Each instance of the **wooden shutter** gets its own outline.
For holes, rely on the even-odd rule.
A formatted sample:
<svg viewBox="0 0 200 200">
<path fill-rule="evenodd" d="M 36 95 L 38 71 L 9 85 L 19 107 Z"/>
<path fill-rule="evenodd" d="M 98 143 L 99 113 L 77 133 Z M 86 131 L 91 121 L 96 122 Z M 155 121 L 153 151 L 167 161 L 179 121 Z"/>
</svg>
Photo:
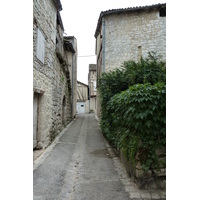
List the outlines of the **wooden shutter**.
<svg viewBox="0 0 200 200">
<path fill-rule="evenodd" d="M 38 27 L 37 32 L 37 54 L 36 54 L 38 59 L 44 64 L 45 49 L 45 39 L 43 34 Z"/>
</svg>

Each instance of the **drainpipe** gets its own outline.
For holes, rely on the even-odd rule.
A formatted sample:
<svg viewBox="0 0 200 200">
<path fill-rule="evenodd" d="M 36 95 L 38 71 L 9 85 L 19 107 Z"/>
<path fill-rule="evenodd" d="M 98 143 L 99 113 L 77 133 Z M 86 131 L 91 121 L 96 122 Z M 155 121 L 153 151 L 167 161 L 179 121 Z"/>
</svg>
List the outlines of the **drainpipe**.
<svg viewBox="0 0 200 200">
<path fill-rule="evenodd" d="M 74 74 L 73 76 L 74 70 L 73 71 L 74 65 L 74 60 L 73 62 L 74 57 L 74 53 L 72 53 L 72 107 L 71 105 L 72 111 L 71 110 L 72 114 L 72 119 L 74 117 L 73 113 L 74 114 L 73 110 L 74 112 L 74 87 L 73 89 L 74 85 L 73 80 Z M 73 39 L 73 48 L 74 46 L 74 37 Z"/>
<path fill-rule="evenodd" d="M 89 81 L 88 85 L 89 83 L 88 88 L 89 92 L 88 96 L 89 94 L 88 100 L 89 98 L 89 114 L 90 112 L 90 90 L 91 92 L 90 83 L 90 70 L 89 72 Z"/>
<path fill-rule="evenodd" d="M 102 41 L 103 45 L 102 43 L 103 58 L 102 65 L 103 63 L 103 70 L 101 71 L 105 72 L 105 20 L 103 17 L 102 22 L 103 35 L 102 39 L 103 37 L 103 43 Z"/>
</svg>

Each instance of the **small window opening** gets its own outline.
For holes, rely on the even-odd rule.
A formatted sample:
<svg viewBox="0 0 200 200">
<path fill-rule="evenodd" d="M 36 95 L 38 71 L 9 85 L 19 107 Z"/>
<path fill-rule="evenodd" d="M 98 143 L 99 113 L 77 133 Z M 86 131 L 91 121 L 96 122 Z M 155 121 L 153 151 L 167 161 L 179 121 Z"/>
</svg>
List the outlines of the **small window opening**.
<svg viewBox="0 0 200 200">
<path fill-rule="evenodd" d="M 66 115 L 65 111 L 66 101 L 65 96 L 63 97 L 62 108 L 62 125 L 65 125 L 66 119 L 65 113 Z"/>
<path fill-rule="evenodd" d="M 166 17 L 166 8 L 161 8 L 159 12 L 160 17 Z"/>
<path fill-rule="evenodd" d="M 138 46 L 138 63 L 141 59 L 142 55 L 142 47 L 140 46 Z"/>
</svg>

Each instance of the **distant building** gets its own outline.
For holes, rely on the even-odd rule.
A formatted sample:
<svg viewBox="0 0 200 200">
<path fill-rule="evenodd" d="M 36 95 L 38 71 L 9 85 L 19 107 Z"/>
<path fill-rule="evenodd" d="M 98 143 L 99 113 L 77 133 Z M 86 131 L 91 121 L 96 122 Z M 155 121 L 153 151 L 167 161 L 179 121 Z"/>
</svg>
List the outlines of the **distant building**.
<svg viewBox="0 0 200 200">
<path fill-rule="evenodd" d="M 78 114 L 85 113 L 89 113 L 89 89 L 88 85 L 85 84 L 79 81 L 77 81 L 77 112 Z"/>
<path fill-rule="evenodd" d="M 76 111 L 77 95 L 77 54 L 78 56 L 77 42 L 76 38 L 73 36 L 65 36 L 64 39 L 64 41 L 66 45 L 67 57 L 68 63 L 68 67 L 70 75 L 71 85 L 72 91 L 71 96 L 72 102 L 71 107 L 72 113 L 72 117 L 73 119 L 76 115 Z"/>
<path fill-rule="evenodd" d="M 72 119 L 75 116 L 74 107 L 76 108 L 76 99 L 71 97 L 76 95 L 76 90 L 77 46 L 75 38 L 63 37 L 64 29 L 60 13 L 62 6 L 60 0 L 50 0 L 46 1 L 42 0 L 34 0 L 33 3 L 33 148 L 38 149 L 47 147 L 54 139 L 57 135 Z"/>
<path fill-rule="evenodd" d="M 115 9 L 101 12 L 98 21 L 95 33 L 96 43 L 97 69 L 97 77 L 100 76 L 102 72 L 107 72 L 114 69 L 119 68 L 124 61 L 133 60 L 137 61 L 140 60 L 141 56 L 146 57 L 150 51 L 158 52 L 156 53 L 162 56 L 164 61 L 166 56 L 166 4 L 157 4 L 148 6 L 128 8 L 124 9 Z M 97 116 L 100 116 L 100 110 L 99 97 L 97 100 Z"/>
<path fill-rule="evenodd" d="M 89 108 L 90 112 L 94 112 L 96 115 L 96 108 L 97 104 L 96 100 L 97 88 L 97 81 L 96 68 L 96 64 L 89 64 L 88 82 L 89 90 Z"/>
</svg>

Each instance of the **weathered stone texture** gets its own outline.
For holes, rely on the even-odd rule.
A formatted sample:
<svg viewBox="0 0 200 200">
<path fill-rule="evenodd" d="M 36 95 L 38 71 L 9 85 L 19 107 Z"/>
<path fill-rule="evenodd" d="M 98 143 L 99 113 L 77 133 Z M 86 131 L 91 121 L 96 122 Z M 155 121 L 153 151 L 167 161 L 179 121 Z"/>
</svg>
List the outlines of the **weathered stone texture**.
<svg viewBox="0 0 200 200">
<path fill-rule="evenodd" d="M 38 109 L 37 143 L 38 142 L 37 148 L 42 148 L 46 147 L 72 118 L 71 83 L 68 66 L 68 58 L 67 53 L 64 49 L 62 20 L 61 22 L 59 16 L 59 12 L 55 3 L 59 1 L 47 0 L 46 1 L 40 0 L 33 0 L 33 15 L 34 13 L 33 22 L 33 88 L 35 93 L 41 91 L 43 92 L 39 94 Z M 37 29 L 39 29 L 44 37 L 44 63 L 37 58 L 37 33 L 38 33 Z M 74 65 L 74 68 L 77 68 L 77 65 Z M 76 79 L 77 75 L 74 75 L 75 80 Z M 77 93 L 74 90 L 73 93 Z"/>
<path fill-rule="evenodd" d="M 132 60 L 138 61 L 138 47 L 141 47 L 142 56 L 145 57 L 147 56 L 149 51 L 155 51 L 165 59 L 166 54 L 166 17 L 159 17 L 159 10 L 150 11 L 136 12 L 129 13 L 115 14 L 109 15 L 104 17 L 105 19 L 105 71 L 113 70 L 114 69 L 120 67 L 123 61 Z"/>
<path fill-rule="evenodd" d="M 159 4 L 155 5 L 123 9 L 115 9 L 101 12 L 100 16 L 98 20 L 97 27 L 95 32 L 96 44 L 97 66 L 97 77 L 101 76 L 102 72 L 107 72 L 115 69 L 120 67 L 124 61 L 134 60 L 135 61 L 139 61 L 141 57 L 146 58 L 148 55 L 148 53 L 154 51 L 160 56 L 162 60 L 166 60 L 166 4 Z M 161 171 L 154 171 L 149 173 L 144 173 L 142 169 L 137 169 L 134 171 L 135 166 L 132 166 L 132 170 L 130 164 L 127 160 L 122 158 L 130 174 L 137 178 L 142 183 L 141 187 L 145 186 L 146 184 L 148 188 L 152 181 L 152 177 L 146 177 L 146 175 L 156 174 L 158 178 L 156 187 L 165 188 L 165 166 L 160 166 Z M 100 113 L 101 113 L 99 93 L 97 91 L 97 117 L 100 118 Z M 164 157 L 159 158 L 164 160 L 166 158 Z"/>
<path fill-rule="evenodd" d="M 96 102 L 97 86 L 97 74 L 96 70 L 97 66 L 96 64 L 89 64 L 88 82 L 89 90 L 89 94 L 90 98 L 89 103 L 89 110 L 90 112 L 94 112 L 96 115 Z"/>
<path fill-rule="evenodd" d="M 162 56 L 162 60 L 166 60 L 166 15 L 160 16 L 160 10 L 166 8 L 166 4 L 159 4 L 155 5 L 138 8 L 116 9 L 101 12 L 97 25 L 95 33 L 96 43 L 96 47 L 95 52 L 97 56 L 97 77 L 101 76 L 101 73 L 110 71 L 120 67 L 124 61 L 132 60 L 136 61 L 140 60 L 141 56 L 144 58 L 148 56 L 148 52 L 154 51 L 158 55 Z M 100 108 L 99 97 L 97 97 L 97 116 L 100 117 Z"/>
<path fill-rule="evenodd" d="M 71 36 L 68 37 L 64 37 L 72 44 L 75 51 L 75 53 L 73 53 L 69 51 L 67 54 L 68 66 L 70 78 L 71 82 L 72 94 L 71 93 L 73 105 L 72 108 L 72 115 L 73 119 L 76 115 L 77 109 L 76 110 L 77 104 L 76 106 L 77 100 L 77 66 L 77 57 L 78 53 L 77 48 L 77 41 L 75 37 Z"/>
<path fill-rule="evenodd" d="M 44 91 L 44 94 L 40 95 L 39 103 L 39 107 L 38 114 L 39 112 L 38 119 L 38 127 L 37 140 L 45 146 L 49 143 L 48 139 L 47 138 L 49 134 L 50 128 L 52 123 L 51 114 L 51 106 L 52 102 L 51 95 L 52 92 L 51 87 L 51 82 L 49 82 L 49 79 L 43 74 L 34 69 L 33 68 L 33 72 L 34 82 L 33 87 L 40 90 Z"/>
<path fill-rule="evenodd" d="M 59 60 L 56 57 L 55 61 L 54 74 L 52 85 L 53 89 L 52 98 L 53 103 L 52 114 L 53 122 L 52 131 L 51 135 L 52 133 L 53 138 L 63 129 L 61 128 L 67 124 L 71 119 L 71 96 L 69 93 L 68 87 L 67 78 L 64 71 L 63 70 L 60 66 Z M 63 112 L 64 113 L 64 117 L 63 114 Z M 65 105 L 62 104 L 64 103 Z M 64 112 L 63 111 L 64 108 Z"/>
</svg>

